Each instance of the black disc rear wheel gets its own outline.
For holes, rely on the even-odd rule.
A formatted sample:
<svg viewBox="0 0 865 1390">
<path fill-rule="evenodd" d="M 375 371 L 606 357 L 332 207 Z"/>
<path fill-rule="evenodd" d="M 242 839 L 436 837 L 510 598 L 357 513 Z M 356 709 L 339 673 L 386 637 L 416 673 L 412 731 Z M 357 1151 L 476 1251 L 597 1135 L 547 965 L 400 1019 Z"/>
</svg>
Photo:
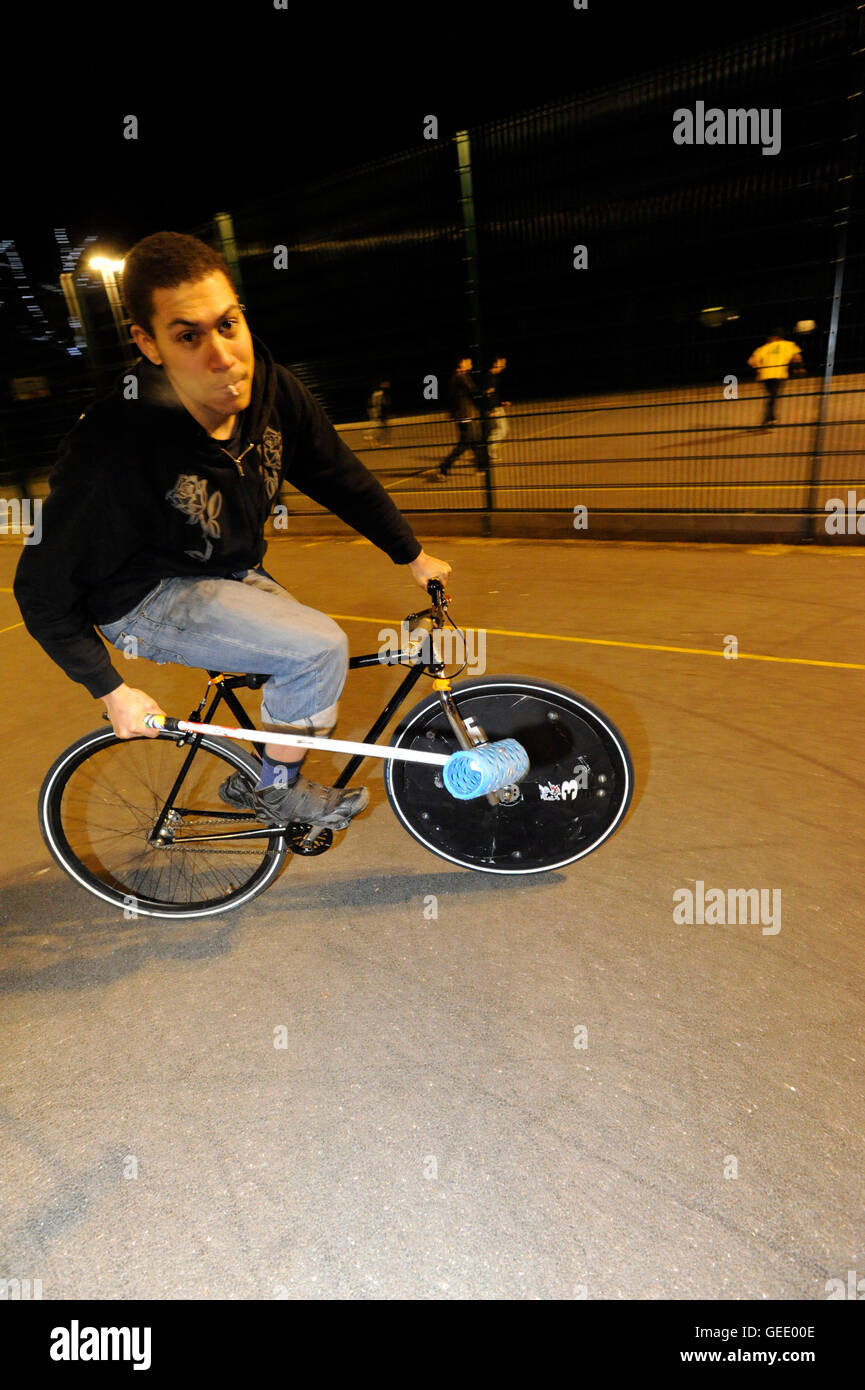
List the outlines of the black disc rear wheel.
<svg viewBox="0 0 865 1390">
<path fill-rule="evenodd" d="M 571 690 L 543 680 L 516 676 L 490 676 L 464 681 L 454 688 L 453 697 L 463 720 L 482 729 L 489 741 L 516 738 L 526 749 L 531 767 L 513 803 L 491 805 L 486 797 L 457 801 L 444 787 L 440 767 L 390 760 L 385 769 L 385 787 L 397 816 L 412 836 L 439 857 L 475 870 L 504 874 L 530 874 L 565 866 L 596 850 L 623 822 L 633 791 L 633 768 L 622 734 L 601 711 Z M 459 746 L 438 697 L 432 694 L 403 719 L 391 739 L 392 746 L 450 754 Z"/>
</svg>

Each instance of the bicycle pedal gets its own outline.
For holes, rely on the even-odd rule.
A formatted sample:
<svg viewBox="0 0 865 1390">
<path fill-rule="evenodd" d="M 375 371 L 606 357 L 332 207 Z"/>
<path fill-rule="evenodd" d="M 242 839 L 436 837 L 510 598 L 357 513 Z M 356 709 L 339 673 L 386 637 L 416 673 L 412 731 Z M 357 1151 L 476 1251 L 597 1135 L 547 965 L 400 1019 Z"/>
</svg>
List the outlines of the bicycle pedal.
<svg viewBox="0 0 865 1390">
<path fill-rule="evenodd" d="M 333 830 L 327 826 L 319 828 L 311 825 L 295 823 L 286 827 L 286 838 L 292 853 L 308 856 L 315 856 L 326 852 L 331 846 L 333 842 Z"/>
</svg>

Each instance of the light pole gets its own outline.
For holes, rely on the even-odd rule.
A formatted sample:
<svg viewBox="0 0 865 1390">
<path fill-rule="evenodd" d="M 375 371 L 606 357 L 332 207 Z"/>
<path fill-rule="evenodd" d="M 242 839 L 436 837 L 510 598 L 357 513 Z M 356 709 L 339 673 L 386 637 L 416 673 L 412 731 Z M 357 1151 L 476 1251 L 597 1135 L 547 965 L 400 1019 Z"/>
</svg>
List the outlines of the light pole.
<svg viewBox="0 0 865 1390">
<path fill-rule="evenodd" d="M 100 271 L 108 300 L 123 359 L 125 362 L 127 355 L 127 343 L 124 337 L 124 319 L 116 277 L 123 269 L 124 261 L 100 256 L 90 257 L 89 265 L 92 269 Z"/>
</svg>

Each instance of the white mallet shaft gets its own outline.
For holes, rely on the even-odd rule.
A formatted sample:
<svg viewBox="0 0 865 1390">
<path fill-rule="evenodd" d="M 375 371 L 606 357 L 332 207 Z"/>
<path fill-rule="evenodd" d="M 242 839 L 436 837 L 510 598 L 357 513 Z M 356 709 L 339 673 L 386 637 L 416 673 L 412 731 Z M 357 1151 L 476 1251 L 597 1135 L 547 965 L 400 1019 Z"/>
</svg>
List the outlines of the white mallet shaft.
<svg viewBox="0 0 865 1390">
<path fill-rule="evenodd" d="M 266 744 L 276 744 L 292 747 L 317 749 L 441 766 L 449 761 L 449 755 L 438 754 L 364 743 L 239 728 L 172 720 L 172 731 L 207 734 Z M 150 728 L 165 728 L 165 716 L 147 715 L 144 721 Z"/>
</svg>

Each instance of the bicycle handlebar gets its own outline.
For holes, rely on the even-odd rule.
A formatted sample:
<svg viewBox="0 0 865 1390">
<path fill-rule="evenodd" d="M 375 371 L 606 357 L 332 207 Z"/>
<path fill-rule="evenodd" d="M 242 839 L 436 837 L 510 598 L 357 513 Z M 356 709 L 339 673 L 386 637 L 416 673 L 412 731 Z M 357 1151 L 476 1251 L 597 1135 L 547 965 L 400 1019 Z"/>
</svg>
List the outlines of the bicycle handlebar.
<svg viewBox="0 0 865 1390">
<path fill-rule="evenodd" d="M 445 594 L 444 587 L 441 581 L 437 579 L 433 579 L 427 582 L 427 591 L 436 608 L 446 609 L 450 596 Z"/>
</svg>

